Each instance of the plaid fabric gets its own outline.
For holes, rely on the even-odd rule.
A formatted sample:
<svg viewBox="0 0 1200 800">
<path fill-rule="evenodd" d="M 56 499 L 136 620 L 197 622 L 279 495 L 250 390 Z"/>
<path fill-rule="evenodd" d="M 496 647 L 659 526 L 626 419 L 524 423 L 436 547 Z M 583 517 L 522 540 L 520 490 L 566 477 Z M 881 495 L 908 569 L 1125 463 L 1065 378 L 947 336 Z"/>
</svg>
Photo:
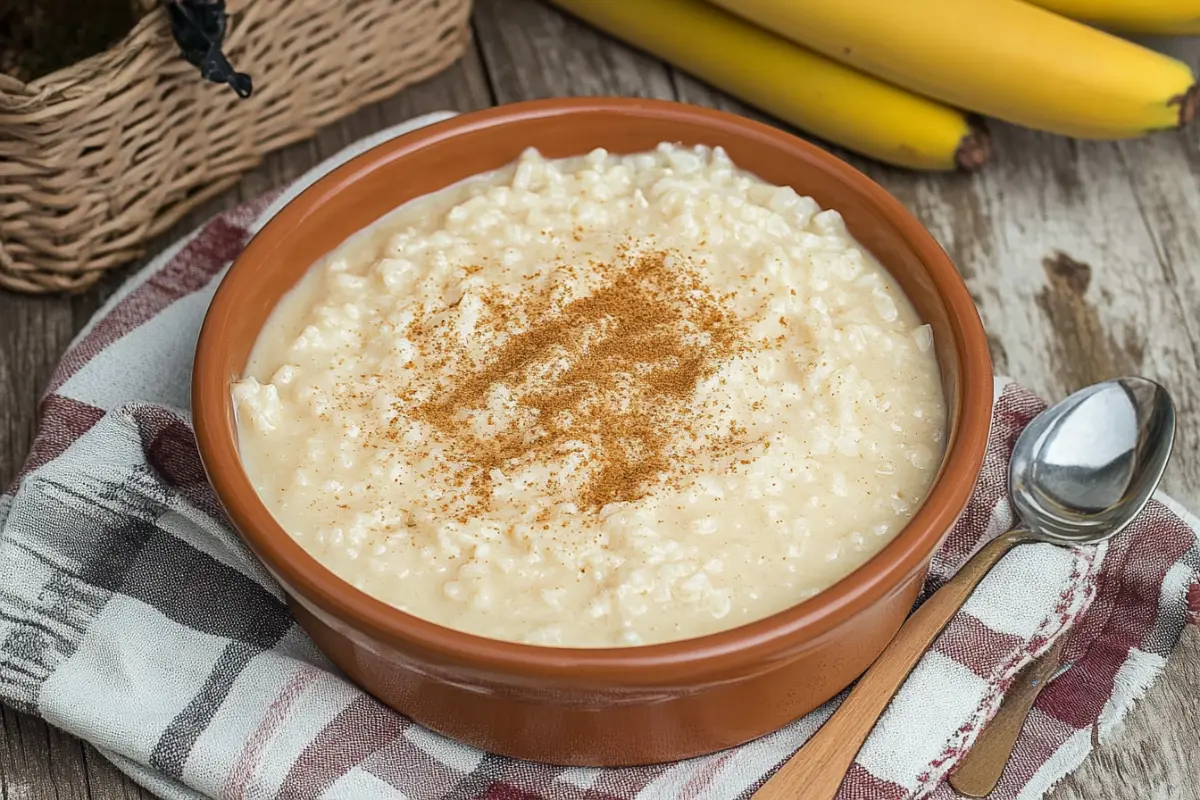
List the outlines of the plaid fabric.
<svg viewBox="0 0 1200 800">
<path fill-rule="evenodd" d="M 547 798 L 744 798 L 826 718 L 837 701 L 767 737 L 737 749 L 677 764 L 631 769 L 564 769 L 488 755 L 435 735 L 381 705 L 344 680 L 290 618 L 280 590 L 230 530 L 204 479 L 187 413 L 191 357 L 200 322 L 222 272 L 266 217 L 318 174 L 374 142 L 430 120 L 422 119 L 364 141 L 304 178 L 284 195 L 249 204 L 213 220 L 144 270 L 100 312 L 67 353 L 41 406 L 39 433 L 23 474 L 0 502 L 0 698 L 90 741 L 137 781 L 167 798 Z M 1196 585 L 1200 557 L 1195 520 L 1164 497 L 1108 548 L 1074 552 L 1039 544 L 1019 548 L 999 564 L 919 665 L 864 747 L 843 788 L 842 798 L 953 797 L 943 780 L 994 710 L 1013 674 L 1069 625 L 1072 669 L 1043 692 L 997 798 L 1035 798 L 1079 764 L 1096 740 L 1110 735 L 1130 705 L 1158 675 L 1200 598 Z M 975 549 L 1013 522 L 1005 497 L 1006 463 L 1016 435 L 1044 404 L 1026 391 L 1000 380 L 988 459 L 969 509 L 933 561 L 927 591 L 945 581 Z"/>
</svg>

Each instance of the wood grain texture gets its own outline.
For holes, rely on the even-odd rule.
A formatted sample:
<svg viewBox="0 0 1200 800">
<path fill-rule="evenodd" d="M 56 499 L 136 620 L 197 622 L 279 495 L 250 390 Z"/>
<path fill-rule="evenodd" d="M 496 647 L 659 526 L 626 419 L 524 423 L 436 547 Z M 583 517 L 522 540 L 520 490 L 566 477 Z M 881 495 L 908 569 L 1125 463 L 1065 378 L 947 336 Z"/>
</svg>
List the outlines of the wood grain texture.
<svg viewBox="0 0 1200 800">
<path fill-rule="evenodd" d="M 979 734 L 974 744 L 949 778 L 950 785 L 959 793 L 975 798 L 984 798 L 995 789 L 1013 753 L 1017 741 L 1038 696 L 1059 669 L 1063 651 L 1069 639 L 1068 635 L 1060 635 L 1050 649 L 1028 664 L 1016 675 L 995 715 Z"/>
<path fill-rule="evenodd" d="M 1200 151 L 1196 132 L 1164 134 L 1129 143 L 1080 143 L 994 124 L 995 160 L 976 176 L 916 174 L 881 166 L 831 148 L 888 188 L 917 213 L 960 266 L 990 332 L 996 367 L 1051 399 L 1091 381 L 1130 370 L 1165 382 L 1179 401 L 1180 442 L 1165 487 L 1192 508 L 1200 508 L 1200 450 L 1193 445 L 1200 433 L 1200 265 Z M 452 70 L 327 128 L 314 140 L 273 155 L 235 187 L 178 225 L 158 246 L 177 237 L 214 212 L 286 182 L 355 138 L 418 113 L 444 108 L 464 111 L 498 102 L 565 95 L 630 95 L 677 99 L 765 118 L 647 55 L 637 53 L 534 0 L 478 0 L 474 20 L 477 48 Z M 1195 772 L 1200 741 L 1200 632 L 1189 628 L 1165 675 L 1131 713 L 1125 724 L 1049 796 L 1055 800 L 1200 800 Z M 82 297 L 36 299 L 0 294 L 0 482 L 8 483 L 29 446 L 37 397 L 71 336 L 119 283 L 128 269 Z M 9 800 L 148 798 L 93 749 L 31 717 L 3 708 L 0 727 L 0 797 Z M 1196 39 L 1154 43 L 1199 66 L 1200 46 Z"/>
<path fill-rule="evenodd" d="M 1014 546 L 1036 540 L 1027 530 L 1015 529 L 995 538 L 980 550 L 947 582 L 924 602 L 905 622 L 885 649 L 862 676 L 836 711 L 799 750 L 753 795 L 753 800 L 834 800 L 861 747 L 908 676 L 945 627 L 988 573 Z"/>
</svg>

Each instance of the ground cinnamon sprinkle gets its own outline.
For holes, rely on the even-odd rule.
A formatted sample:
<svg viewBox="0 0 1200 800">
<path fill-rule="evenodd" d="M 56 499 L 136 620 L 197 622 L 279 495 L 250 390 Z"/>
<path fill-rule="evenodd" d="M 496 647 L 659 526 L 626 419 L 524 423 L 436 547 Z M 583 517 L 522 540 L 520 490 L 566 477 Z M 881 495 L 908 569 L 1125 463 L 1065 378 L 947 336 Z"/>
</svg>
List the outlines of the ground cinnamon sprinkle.
<svg viewBox="0 0 1200 800">
<path fill-rule="evenodd" d="M 408 415 L 434 425 L 455 449 L 455 460 L 468 466 L 457 482 L 486 506 L 490 498 L 493 471 L 560 459 L 575 441 L 589 447 L 588 476 L 576 496 L 561 499 L 591 512 L 611 503 L 639 499 L 672 469 L 675 455 L 667 447 L 679 433 L 692 433 L 698 414 L 690 405 L 697 385 L 737 352 L 743 339 L 740 324 L 685 260 L 662 251 L 632 256 L 624 251 L 614 265 L 591 265 L 609 276 L 596 292 L 556 308 L 543 297 L 521 298 L 535 313 L 525 313 L 531 327 L 513 336 L 482 365 L 453 379 L 451 391 L 437 400 L 409 410 Z M 464 421 L 465 412 L 487 408 L 488 395 L 500 383 L 517 400 L 520 421 L 490 437 L 479 437 Z M 500 313 L 513 313 L 513 305 L 505 304 Z"/>
</svg>

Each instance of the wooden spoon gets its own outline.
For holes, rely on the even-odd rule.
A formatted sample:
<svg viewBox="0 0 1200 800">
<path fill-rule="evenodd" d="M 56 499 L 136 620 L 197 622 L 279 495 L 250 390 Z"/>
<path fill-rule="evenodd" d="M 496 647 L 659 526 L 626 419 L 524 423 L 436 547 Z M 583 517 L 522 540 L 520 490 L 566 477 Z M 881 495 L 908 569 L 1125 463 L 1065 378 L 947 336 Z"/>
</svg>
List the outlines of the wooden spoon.
<svg viewBox="0 0 1200 800">
<path fill-rule="evenodd" d="M 1016 544 L 1037 540 L 1029 531 L 1018 529 L 1004 534 L 986 546 L 911 616 L 834 714 L 783 767 L 753 795 L 754 800 L 832 800 L 836 795 L 845 775 L 866 738 L 896 692 L 931 644 L 991 568 Z"/>
<path fill-rule="evenodd" d="M 983 798 L 989 795 L 997 785 L 1012 754 L 1018 738 L 1030 711 L 1041 692 L 1060 670 L 1061 656 L 1068 637 L 1064 634 L 1059 636 L 1049 649 L 1022 669 L 1007 692 L 997 713 L 979 734 L 973 746 L 949 778 L 950 785 L 960 794 L 974 798 Z"/>
<path fill-rule="evenodd" d="M 983 548 L 909 618 L 828 721 L 757 793 L 755 800 L 833 800 L 859 749 L 914 666 L 982 579 L 1009 549 L 1025 542 L 1042 542 L 1068 547 L 1095 545 L 1116 535 L 1140 514 L 1160 482 L 1174 442 L 1175 408 L 1169 394 L 1157 383 L 1132 376 L 1098 383 L 1077 392 L 1038 415 L 1017 437 L 1009 467 L 1009 500 L 1026 526 L 1005 533 Z"/>
</svg>

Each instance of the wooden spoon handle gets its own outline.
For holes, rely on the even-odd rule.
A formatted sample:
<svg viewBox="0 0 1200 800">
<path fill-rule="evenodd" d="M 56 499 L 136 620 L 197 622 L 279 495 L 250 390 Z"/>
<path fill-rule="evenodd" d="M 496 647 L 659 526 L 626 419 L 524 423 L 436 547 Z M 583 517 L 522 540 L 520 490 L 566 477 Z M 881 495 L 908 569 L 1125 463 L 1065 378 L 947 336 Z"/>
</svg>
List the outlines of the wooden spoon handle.
<svg viewBox="0 0 1200 800">
<path fill-rule="evenodd" d="M 982 798 L 990 794 L 999 781 L 1010 758 L 1026 719 L 1037 697 L 1059 668 L 1067 636 L 1060 635 L 1047 651 L 1025 667 L 1014 681 L 995 716 L 979 735 L 974 745 L 949 779 L 950 786 L 967 797 Z"/>
<path fill-rule="evenodd" d="M 1028 531 L 1017 529 L 1004 534 L 983 548 L 964 565 L 954 577 L 922 604 L 900 629 L 885 649 L 860 679 L 843 703 L 831 717 L 790 760 L 752 796 L 757 800 L 833 800 L 846 773 L 871 730 L 911 671 L 938 635 L 990 569 L 1015 545 L 1034 540 Z"/>
</svg>

